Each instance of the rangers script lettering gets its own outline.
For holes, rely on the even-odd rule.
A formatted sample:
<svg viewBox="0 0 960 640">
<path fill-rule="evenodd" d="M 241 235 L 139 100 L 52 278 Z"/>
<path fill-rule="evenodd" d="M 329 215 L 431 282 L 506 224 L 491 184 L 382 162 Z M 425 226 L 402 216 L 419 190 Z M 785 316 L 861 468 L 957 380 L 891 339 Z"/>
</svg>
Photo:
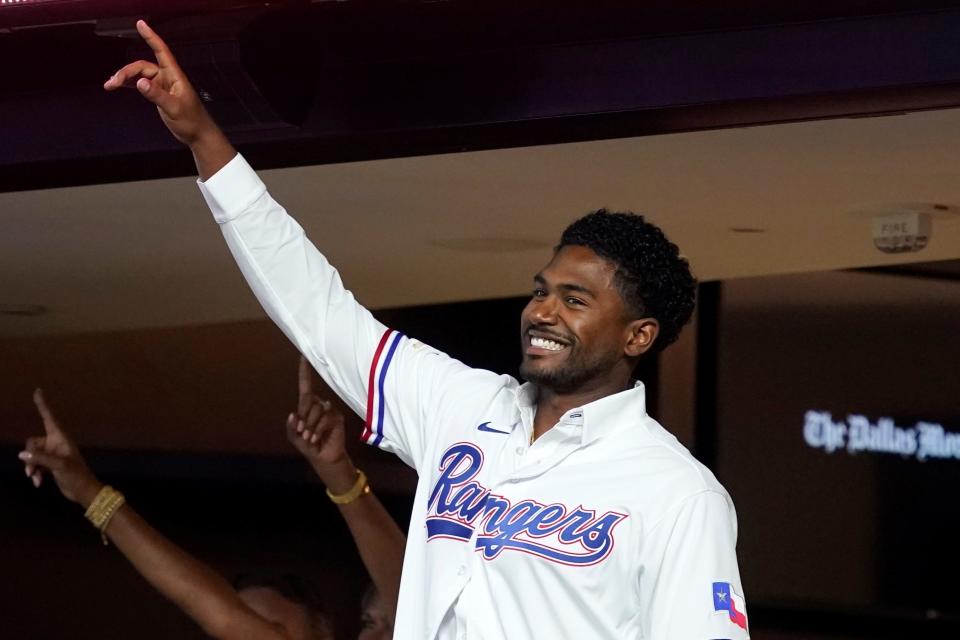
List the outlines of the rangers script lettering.
<svg viewBox="0 0 960 640">
<path fill-rule="evenodd" d="M 613 529 L 627 515 L 610 511 L 597 518 L 595 510 L 580 508 L 571 509 L 560 503 L 546 505 L 529 499 L 512 504 L 507 498 L 496 495 L 474 480 L 483 465 L 483 454 L 475 444 L 462 442 L 449 447 L 441 457 L 439 477 L 430 495 L 426 522 L 428 539 L 443 538 L 470 541 L 476 527 L 481 527 L 475 546 L 486 560 L 495 559 L 505 549 L 521 551 L 558 563 L 573 566 L 585 566 L 595 564 L 606 558 L 614 546 Z"/>
</svg>

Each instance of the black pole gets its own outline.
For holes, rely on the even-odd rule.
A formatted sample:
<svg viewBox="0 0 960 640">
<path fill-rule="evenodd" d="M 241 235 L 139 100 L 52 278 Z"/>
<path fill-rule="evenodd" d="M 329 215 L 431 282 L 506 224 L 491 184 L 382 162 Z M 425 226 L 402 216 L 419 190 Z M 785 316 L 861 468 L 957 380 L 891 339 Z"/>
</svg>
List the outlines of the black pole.
<svg viewBox="0 0 960 640">
<path fill-rule="evenodd" d="M 719 331 L 722 284 L 718 282 L 708 282 L 699 284 L 697 301 L 696 354 L 696 376 L 694 454 L 704 464 L 712 470 L 716 470 L 718 437 L 717 428 L 717 402 Z"/>
</svg>

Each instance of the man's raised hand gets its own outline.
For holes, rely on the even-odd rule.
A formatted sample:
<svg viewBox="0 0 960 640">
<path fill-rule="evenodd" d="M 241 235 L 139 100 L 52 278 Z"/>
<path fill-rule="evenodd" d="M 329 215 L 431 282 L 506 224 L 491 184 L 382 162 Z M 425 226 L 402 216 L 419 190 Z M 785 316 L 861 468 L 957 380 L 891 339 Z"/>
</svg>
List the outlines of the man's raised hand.
<svg viewBox="0 0 960 640">
<path fill-rule="evenodd" d="M 201 180 L 206 181 L 234 158 L 237 153 L 210 115 L 166 44 L 144 21 L 140 19 L 137 23 L 138 32 L 154 53 L 155 61 L 140 60 L 129 64 L 119 70 L 104 83 L 104 88 L 109 91 L 124 87 L 134 87 L 148 100 L 155 105 L 165 125 L 178 140 L 189 146 L 193 154 Z"/>
<path fill-rule="evenodd" d="M 146 98 L 156 106 L 163 121 L 176 138 L 185 144 L 192 145 L 207 132 L 216 127 L 189 81 L 166 44 L 142 19 L 136 25 L 139 34 L 153 51 L 156 61 L 139 60 L 123 67 L 104 83 L 104 88 L 109 91 L 124 87 L 135 87 Z"/>
</svg>

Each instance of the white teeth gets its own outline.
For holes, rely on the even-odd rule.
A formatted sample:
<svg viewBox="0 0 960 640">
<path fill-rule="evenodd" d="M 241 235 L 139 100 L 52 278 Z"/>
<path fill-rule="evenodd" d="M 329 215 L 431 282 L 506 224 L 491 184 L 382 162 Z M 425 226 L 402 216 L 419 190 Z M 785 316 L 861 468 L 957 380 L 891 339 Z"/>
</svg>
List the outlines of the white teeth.
<svg viewBox="0 0 960 640">
<path fill-rule="evenodd" d="M 559 351 L 563 349 L 564 345 L 554 341 L 543 338 L 531 336 L 531 346 L 552 351 Z"/>
</svg>

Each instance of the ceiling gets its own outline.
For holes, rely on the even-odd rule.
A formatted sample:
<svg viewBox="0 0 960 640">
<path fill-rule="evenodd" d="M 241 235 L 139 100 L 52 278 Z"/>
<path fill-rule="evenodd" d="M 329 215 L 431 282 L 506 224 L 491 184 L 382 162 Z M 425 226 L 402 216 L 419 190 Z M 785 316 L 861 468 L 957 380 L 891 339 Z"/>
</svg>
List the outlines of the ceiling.
<svg viewBox="0 0 960 640">
<path fill-rule="evenodd" d="M 168 43 L 215 118 L 257 167 L 270 169 L 597 140 L 789 122 L 960 107 L 960 59 L 955 54 L 960 31 L 960 0 L 839 0 L 790 3 L 779 0 L 733 0 L 722 4 L 690 0 L 587 0 L 470 3 L 463 0 L 399 0 L 392 2 L 281 0 L 264 4 L 249 0 L 203 1 L 33 0 L 0 9 L 0 58 L 18 62 L 6 66 L 0 97 L 0 192 L 188 176 L 193 168 L 189 157 L 134 91 L 104 92 L 102 81 L 129 61 L 150 55 L 133 28 L 136 18 L 146 17 Z M 69 52 L 70 68 L 65 70 L 62 52 Z"/>
<path fill-rule="evenodd" d="M 723 311 L 735 314 L 741 313 L 770 318 L 801 315 L 805 318 L 815 317 L 826 323 L 854 323 L 862 334 L 867 324 L 879 324 L 882 320 L 888 329 L 891 316 L 904 326 L 921 317 L 921 323 L 913 326 L 929 330 L 934 324 L 955 326 L 960 316 L 960 260 L 931 263 L 920 263 L 902 268 L 887 268 L 847 271 L 816 272 L 783 276 L 750 278 L 728 281 L 723 289 Z"/>
<path fill-rule="evenodd" d="M 564 225 L 587 210 L 604 207 L 642 212 L 662 227 L 690 259 L 699 278 L 711 280 L 960 258 L 960 218 L 935 219 L 930 244 L 918 254 L 882 255 L 872 245 L 869 215 L 853 212 L 885 203 L 918 202 L 960 204 L 960 110 L 942 110 L 875 118 L 847 119 L 271 170 L 262 174 L 275 197 L 285 204 L 334 263 L 362 302 L 375 308 L 526 294 L 532 274 L 543 264 Z M 262 313 L 236 270 L 191 178 L 0 193 L 0 305 L 34 304 L 49 309 L 41 315 L 0 315 L 0 336 L 85 332 L 204 324 L 263 317 Z M 733 232 L 733 228 L 759 229 L 763 232 Z"/>
<path fill-rule="evenodd" d="M 100 2 L 33 2 L 0 12 L 0 54 L 15 59 L 0 95 L 0 337 L 205 325 L 264 317 L 231 260 L 192 180 L 188 157 L 135 92 L 106 94 L 100 83 L 114 68 L 139 55 L 133 20 L 146 14 L 171 45 L 216 117 L 329 257 L 361 300 L 375 308 L 524 295 L 564 225 L 598 206 L 642 212 L 666 229 L 704 281 L 960 258 L 960 219 L 939 215 L 928 247 L 916 254 L 882 255 L 871 244 L 869 210 L 895 203 L 959 204 L 960 60 L 954 54 L 960 27 L 959 3 L 946 0 L 809 2 L 740 0 L 713 8 L 694 0 L 574 2 L 309 2 Z M 71 51 L 69 73 L 50 51 Z M 863 286 L 851 297 L 840 287 L 841 301 L 867 297 Z"/>
</svg>

